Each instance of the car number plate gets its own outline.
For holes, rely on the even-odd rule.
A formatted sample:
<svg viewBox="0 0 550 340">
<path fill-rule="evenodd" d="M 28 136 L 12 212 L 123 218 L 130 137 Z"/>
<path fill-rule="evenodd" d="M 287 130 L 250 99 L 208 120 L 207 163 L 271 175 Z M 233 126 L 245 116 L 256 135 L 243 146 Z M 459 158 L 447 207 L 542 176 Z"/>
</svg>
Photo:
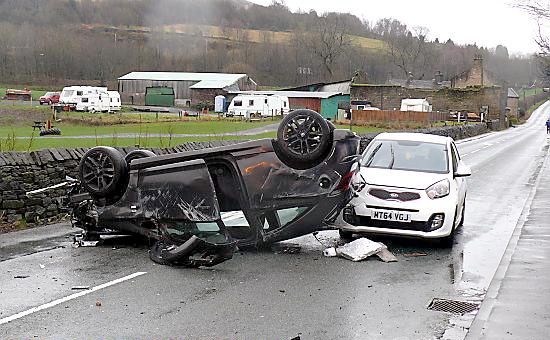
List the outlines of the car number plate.
<svg viewBox="0 0 550 340">
<path fill-rule="evenodd" d="M 384 210 L 374 210 L 372 213 L 371 218 L 379 220 L 393 221 L 400 222 L 410 222 L 411 218 L 410 214 L 398 211 Z"/>
</svg>

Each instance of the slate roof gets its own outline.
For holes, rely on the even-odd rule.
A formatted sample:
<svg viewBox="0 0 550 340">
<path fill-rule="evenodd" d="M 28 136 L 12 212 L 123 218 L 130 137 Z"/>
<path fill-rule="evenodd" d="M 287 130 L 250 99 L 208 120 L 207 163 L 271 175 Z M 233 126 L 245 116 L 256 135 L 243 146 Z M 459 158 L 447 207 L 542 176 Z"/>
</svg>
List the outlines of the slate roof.
<svg viewBox="0 0 550 340">
<path fill-rule="evenodd" d="M 508 98 L 520 98 L 520 97 L 517 93 L 513 88 L 508 88 Z"/>
<path fill-rule="evenodd" d="M 242 78 L 248 76 L 245 74 L 211 73 L 176 72 L 175 72 L 131 72 L 118 78 L 120 80 L 146 80 L 169 81 L 214 81 L 235 82 Z"/>
</svg>

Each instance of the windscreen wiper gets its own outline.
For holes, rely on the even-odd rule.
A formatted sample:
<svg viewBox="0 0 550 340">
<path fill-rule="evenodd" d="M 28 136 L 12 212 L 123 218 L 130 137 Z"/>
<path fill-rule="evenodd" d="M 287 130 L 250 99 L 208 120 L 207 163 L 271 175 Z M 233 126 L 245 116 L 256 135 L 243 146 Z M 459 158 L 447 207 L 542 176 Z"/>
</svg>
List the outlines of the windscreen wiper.
<svg viewBox="0 0 550 340">
<path fill-rule="evenodd" d="M 395 158 L 394 149 L 393 151 L 393 146 L 394 145 L 390 144 L 390 149 L 391 157 L 392 155 L 391 161 L 388 167 L 390 169 L 392 169 L 394 164 Z"/>
<path fill-rule="evenodd" d="M 375 148 L 365 163 L 366 168 L 367 167 L 371 167 L 370 166 L 374 159 L 374 157 L 381 147 L 382 145 L 382 143 L 379 144 L 379 145 L 375 147 Z"/>
</svg>

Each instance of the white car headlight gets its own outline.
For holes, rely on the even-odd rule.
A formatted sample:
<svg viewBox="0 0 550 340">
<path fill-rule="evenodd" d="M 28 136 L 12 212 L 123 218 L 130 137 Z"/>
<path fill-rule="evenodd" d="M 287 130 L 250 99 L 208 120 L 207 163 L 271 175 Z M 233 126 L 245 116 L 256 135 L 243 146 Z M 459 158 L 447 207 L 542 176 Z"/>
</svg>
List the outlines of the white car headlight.
<svg viewBox="0 0 550 340">
<path fill-rule="evenodd" d="M 450 191 L 450 183 L 448 179 L 444 179 L 432 185 L 425 190 L 429 198 L 432 199 L 440 198 L 449 195 Z"/>
</svg>

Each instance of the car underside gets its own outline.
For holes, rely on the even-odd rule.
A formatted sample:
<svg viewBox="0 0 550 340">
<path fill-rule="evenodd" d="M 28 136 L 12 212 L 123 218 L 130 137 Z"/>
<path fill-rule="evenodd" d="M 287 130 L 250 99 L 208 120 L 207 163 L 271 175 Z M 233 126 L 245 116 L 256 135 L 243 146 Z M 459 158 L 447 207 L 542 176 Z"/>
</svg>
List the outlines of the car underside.
<svg viewBox="0 0 550 340">
<path fill-rule="evenodd" d="M 124 156 L 115 149 L 108 147 L 94 147 L 83 156 L 80 165 L 80 183 L 72 188 L 67 201 L 72 206 L 74 225 L 85 230 L 85 239 L 98 239 L 103 234 L 139 234 L 157 241 L 151 250 L 151 257 L 155 262 L 191 266 L 211 266 L 231 258 L 236 247 L 255 247 L 307 234 L 317 230 L 328 228 L 353 195 L 352 178 L 358 170 L 359 138 L 350 131 L 337 129 L 315 112 L 307 110 L 297 110 L 286 116 L 281 123 L 276 139 L 264 139 L 215 148 L 162 155 L 156 155 L 146 150 L 136 150 Z"/>
</svg>

